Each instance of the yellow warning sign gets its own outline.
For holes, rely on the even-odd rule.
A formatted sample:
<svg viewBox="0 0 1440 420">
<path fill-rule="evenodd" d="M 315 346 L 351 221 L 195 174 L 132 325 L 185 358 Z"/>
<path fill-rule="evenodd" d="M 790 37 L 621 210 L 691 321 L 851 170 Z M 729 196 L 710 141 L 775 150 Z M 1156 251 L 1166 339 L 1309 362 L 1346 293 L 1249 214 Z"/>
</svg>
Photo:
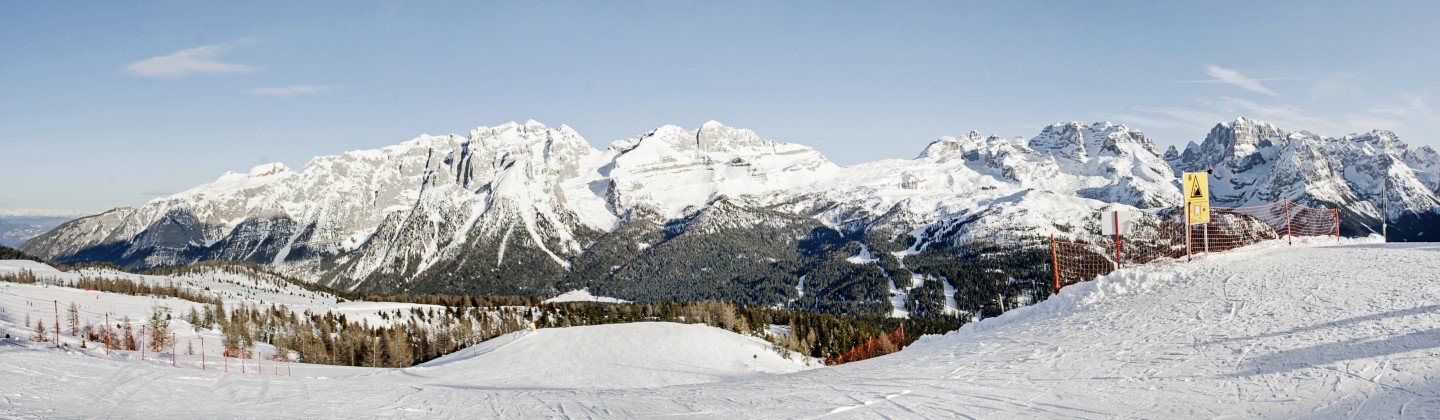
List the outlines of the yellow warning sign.
<svg viewBox="0 0 1440 420">
<path fill-rule="evenodd" d="M 1208 223 L 1210 218 L 1210 207 L 1208 185 L 1208 174 L 1201 172 L 1196 173 L 1185 173 L 1183 176 L 1184 192 L 1188 222 L 1192 224 Z"/>
<path fill-rule="evenodd" d="M 1195 203 L 1196 202 L 1209 203 L 1208 182 L 1208 174 L 1202 172 L 1200 173 L 1185 173 L 1183 178 L 1184 184 L 1184 192 L 1187 202 Z"/>
</svg>

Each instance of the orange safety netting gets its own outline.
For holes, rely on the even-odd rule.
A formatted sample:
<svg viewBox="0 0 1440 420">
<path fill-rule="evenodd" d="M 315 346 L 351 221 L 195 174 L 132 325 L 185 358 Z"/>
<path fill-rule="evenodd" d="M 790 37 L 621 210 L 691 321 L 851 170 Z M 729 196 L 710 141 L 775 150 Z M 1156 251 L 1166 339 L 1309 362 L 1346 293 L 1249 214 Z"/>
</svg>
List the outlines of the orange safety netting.
<svg viewBox="0 0 1440 420">
<path fill-rule="evenodd" d="M 1211 208 L 1210 223 L 1191 225 L 1187 232 L 1183 212 L 1174 218 L 1142 226 L 1127 234 L 1081 241 L 1059 241 L 1052 238 L 1052 257 L 1055 290 L 1071 284 L 1090 280 L 1109 273 L 1120 267 L 1149 263 L 1157 260 L 1171 260 L 1199 253 L 1214 253 L 1231 251 L 1260 241 L 1301 236 L 1338 236 L 1339 230 L 1338 212 L 1333 209 L 1310 208 L 1287 201 L 1258 206 Z"/>
<path fill-rule="evenodd" d="M 895 331 L 886 335 L 869 340 L 851 349 L 840 356 L 824 360 L 823 363 L 827 365 L 835 365 L 857 361 L 892 353 L 898 351 L 906 345 L 905 340 L 904 326 L 902 323 Z"/>
</svg>

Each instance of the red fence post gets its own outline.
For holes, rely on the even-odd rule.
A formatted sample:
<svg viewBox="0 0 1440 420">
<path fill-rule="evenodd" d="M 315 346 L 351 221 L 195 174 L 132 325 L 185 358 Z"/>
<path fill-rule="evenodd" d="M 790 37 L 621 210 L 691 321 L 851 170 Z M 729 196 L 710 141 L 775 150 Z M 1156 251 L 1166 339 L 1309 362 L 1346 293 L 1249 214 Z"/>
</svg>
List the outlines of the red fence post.
<svg viewBox="0 0 1440 420">
<path fill-rule="evenodd" d="M 145 325 L 142 325 L 140 330 L 141 340 L 140 339 L 141 361 L 145 360 L 145 352 L 146 344 L 145 340 L 146 334 Z"/>
<path fill-rule="evenodd" d="M 200 338 L 201 347 L 202 347 L 201 351 L 202 361 L 202 370 L 206 370 L 205 353 L 203 337 L 202 335 Z"/>
<path fill-rule="evenodd" d="M 1187 202 L 1184 206 L 1183 211 L 1185 215 L 1184 220 L 1184 226 L 1186 234 L 1187 262 L 1193 261 L 1192 242 L 1192 232 L 1189 214 L 1190 214 L 1189 209 L 1190 204 Z"/>
<path fill-rule="evenodd" d="M 1055 238 L 1053 232 L 1050 239 L 1051 244 L 1052 258 L 1052 271 L 1054 279 L 1054 292 L 1058 293 L 1060 289 L 1059 270 Z"/>
<path fill-rule="evenodd" d="M 1287 197 L 1285 201 L 1286 226 L 1287 232 L 1287 236 L 1288 244 L 1293 246 L 1293 237 L 1291 225 L 1290 207 L 1290 203 Z"/>
<path fill-rule="evenodd" d="M 1116 269 L 1118 270 L 1121 266 L 1121 244 L 1118 220 L 1118 210 L 1113 212 L 1113 222 L 1115 231 L 1116 261 Z"/>
<path fill-rule="evenodd" d="M 1332 214 L 1334 221 L 1334 234 L 1338 243 L 1340 239 L 1340 222 L 1338 214 L 1338 208 L 1334 208 L 1336 209 L 1332 209 Z"/>
<path fill-rule="evenodd" d="M 108 320 L 108 312 L 105 315 L 105 337 L 106 355 L 110 355 L 110 328 Z"/>
</svg>

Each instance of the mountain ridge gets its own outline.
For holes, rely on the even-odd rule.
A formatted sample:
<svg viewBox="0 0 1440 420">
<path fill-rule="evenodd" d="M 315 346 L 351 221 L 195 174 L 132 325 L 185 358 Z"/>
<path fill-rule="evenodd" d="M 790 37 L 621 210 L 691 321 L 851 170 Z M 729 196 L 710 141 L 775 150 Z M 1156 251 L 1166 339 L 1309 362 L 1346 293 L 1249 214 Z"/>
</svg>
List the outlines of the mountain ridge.
<svg viewBox="0 0 1440 420">
<path fill-rule="evenodd" d="M 1378 194 L 1366 194 L 1381 168 L 1367 163 L 1384 161 L 1395 183 L 1388 197 L 1403 199 L 1391 219 L 1440 207 L 1440 156 L 1428 147 L 1409 149 L 1392 133 L 1381 130 L 1334 139 L 1241 118 L 1216 125 L 1203 142 L 1161 153 L 1153 139 L 1122 124 L 1065 122 L 1045 126 L 1035 138 L 987 136 L 978 132 L 933 140 L 917 157 L 839 166 L 809 146 L 779 142 L 712 121 L 692 130 L 669 124 L 598 150 L 567 126 L 549 127 L 534 121 L 476 128 L 466 135 L 420 136 L 397 145 L 314 158 L 298 171 L 268 163 L 135 208 L 121 208 L 69 222 L 25 244 L 24 250 L 63 263 L 103 260 L 134 269 L 180 265 L 213 258 L 265 264 L 287 274 L 341 289 L 385 292 L 550 295 L 584 287 L 609 296 L 642 302 L 676 298 L 737 300 L 751 304 L 788 305 L 800 296 L 833 298 L 835 311 L 881 314 L 902 310 L 888 298 L 912 299 L 891 285 L 894 275 L 923 276 L 887 259 L 883 271 L 839 265 L 862 249 L 912 254 L 931 249 L 963 255 L 965 244 L 997 235 L 1043 236 L 1056 231 L 1079 236 L 1098 226 L 1097 210 L 1117 205 L 1157 217 L 1182 203 L 1175 177 L 1182 172 L 1215 168 L 1216 206 L 1285 199 L 1344 208 L 1347 234 L 1364 234 L 1378 219 Z M 964 293 L 995 299 L 988 287 L 1034 299 L 1042 290 L 1009 290 L 1007 285 L 972 287 L 959 279 L 939 278 Z"/>
</svg>

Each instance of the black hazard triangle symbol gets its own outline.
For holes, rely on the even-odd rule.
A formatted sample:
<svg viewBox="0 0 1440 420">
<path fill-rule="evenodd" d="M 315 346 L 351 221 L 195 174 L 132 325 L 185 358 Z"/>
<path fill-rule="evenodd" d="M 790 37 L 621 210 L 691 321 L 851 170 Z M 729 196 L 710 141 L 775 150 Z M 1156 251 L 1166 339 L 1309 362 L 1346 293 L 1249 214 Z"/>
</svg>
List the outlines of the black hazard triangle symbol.
<svg viewBox="0 0 1440 420">
<path fill-rule="evenodd" d="M 1197 199 L 1205 199 L 1205 193 L 1203 190 L 1201 183 L 1201 179 L 1197 176 L 1192 176 L 1193 183 L 1192 181 L 1191 189 L 1193 192 L 1190 198 Z"/>
</svg>

